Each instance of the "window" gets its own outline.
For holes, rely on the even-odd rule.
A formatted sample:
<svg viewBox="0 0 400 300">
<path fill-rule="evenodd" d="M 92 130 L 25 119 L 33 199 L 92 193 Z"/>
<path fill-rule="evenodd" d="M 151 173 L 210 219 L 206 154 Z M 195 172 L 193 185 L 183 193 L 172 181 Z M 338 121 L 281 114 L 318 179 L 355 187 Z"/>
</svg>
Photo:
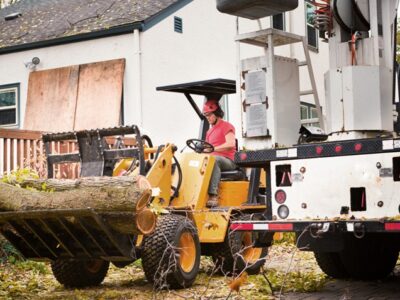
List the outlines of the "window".
<svg viewBox="0 0 400 300">
<path fill-rule="evenodd" d="M 318 117 L 317 110 L 314 104 L 309 103 L 305 102 L 301 102 L 300 106 L 301 122 L 302 125 L 308 125 L 315 126 L 319 127 Z"/>
<path fill-rule="evenodd" d="M 0 86 L 0 126 L 6 127 L 7 126 L 13 127 L 19 125 L 19 84 L 13 84 L 11 85 L 6 85 Z"/>
<path fill-rule="evenodd" d="M 310 117 L 311 119 L 316 118 L 318 118 L 318 115 L 316 107 L 314 105 L 310 107 Z"/>
<path fill-rule="evenodd" d="M 272 16 L 272 28 L 277 29 L 284 31 L 285 29 L 285 14 L 283 13 L 275 15 Z"/>
<path fill-rule="evenodd" d="M 309 45 L 311 49 L 318 50 L 318 39 L 319 35 L 318 30 L 314 28 L 314 23 L 315 13 L 316 7 L 307 1 L 305 4 L 306 16 L 306 32 L 308 44 Z"/>
<path fill-rule="evenodd" d="M 302 105 L 300 106 L 301 112 L 301 120 L 304 120 L 309 119 L 309 111 L 308 106 L 304 105 Z"/>
<path fill-rule="evenodd" d="M 183 33 L 183 23 L 182 18 L 176 17 L 175 15 L 174 20 L 174 31 L 178 33 Z"/>
</svg>

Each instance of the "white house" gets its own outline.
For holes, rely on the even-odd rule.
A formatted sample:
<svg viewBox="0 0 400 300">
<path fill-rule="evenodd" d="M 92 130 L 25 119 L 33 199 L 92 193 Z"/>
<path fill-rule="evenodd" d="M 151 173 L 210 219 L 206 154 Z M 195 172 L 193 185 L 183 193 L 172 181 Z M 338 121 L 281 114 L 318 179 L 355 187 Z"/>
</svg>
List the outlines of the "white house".
<svg viewBox="0 0 400 300">
<path fill-rule="evenodd" d="M 198 136 L 199 119 L 183 95 L 157 91 L 155 87 L 216 78 L 236 79 L 237 49 L 234 40 L 236 34 L 272 26 L 298 34 L 308 36 L 318 89 L 323 108 L 323 74 L 328 68 L 327 46 L 318 37 L 318 32 L 305 20 L 314 7 L 306 1 L 299 1 L 298 9 L 284 14 L 256 21 L 245 20 L 217 12 L 215 0 L 68 0 L 22 0 L 0 11 L 0 125 L 4 127 L 46 131 L 73 130 L 83 126 L 98 127 L 122 124 L 138 124 L 157 143 L 173 142 L 182 147 L 186 139 Z M 228 120 L 240 127 L 240 106 L 236 96 L 229 96 Z M 300 45 L 282 47 L 277 53 L 293 57 L 302 56 Z M 303 119 L 315 117 L 310 98 L 304 97 L 302 112 Z M 259 49 L 240 46 L 241 58 L 262 54 Z M 301 76 L 301 85 L 307 90 L 308 76 Z M 196 98 L 200 106 L 204 99 Z"/>
</svg>

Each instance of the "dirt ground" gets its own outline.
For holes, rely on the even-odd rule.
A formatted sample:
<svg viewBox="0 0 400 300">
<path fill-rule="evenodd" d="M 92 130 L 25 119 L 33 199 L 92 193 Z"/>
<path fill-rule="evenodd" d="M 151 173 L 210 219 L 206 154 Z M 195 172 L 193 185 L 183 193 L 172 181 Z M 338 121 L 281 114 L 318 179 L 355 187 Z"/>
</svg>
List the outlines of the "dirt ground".
<svg viewBox="0 0 400 300">
<path fill-rule="evenodd" d="M 103 299 L 339 299 L 343 300 L 352 299 L 400 299 L 400 265 L 397 266 L 393 275 L 382 281 L 370 282 L 342 281 L 327 278 L 318 267 L 312 253 L 297 251 L 293 245 L 278 245 L 271 248 L 263 274 L 250 276 L 241 286 L 239 293 L 230 289 L 229 284 L 233 278 L 212 274 L 213 264 L 209 258 L 203 258 L 201 264 L 201 271 L 193 287 L 183 290 L 155 291 L 145 278 L 139 262 L 133 264 L 122 269 L 111 267 L 106 278 L 101 286 L 77 290 L 66 289 L 56 281 L 52 275 L 49 264 L 32 262 L 0 264 L 0 299 Z"/>
</svg>

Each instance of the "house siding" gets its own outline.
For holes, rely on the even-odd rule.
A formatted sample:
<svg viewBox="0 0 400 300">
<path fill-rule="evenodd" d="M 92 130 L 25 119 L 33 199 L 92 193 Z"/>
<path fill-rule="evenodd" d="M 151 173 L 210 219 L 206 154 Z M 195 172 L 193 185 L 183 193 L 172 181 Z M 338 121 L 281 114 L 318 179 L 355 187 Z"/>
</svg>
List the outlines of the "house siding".
<svg viewBox="0 0 400 300">
<path fill-rule="evenodd" d="M 215 0 L 193 0 L 161 17 L 155 18 L 145 26 L 145 30 L 139 34 L 140 45 L 135 44 L 135 38 L 133 33 L 119 35 L 5 54 L 0 55 L 0 66 L 5 72 L 0 72 L 0 85 L 20 82 L 21 122 L 24 120 L 29 72 L 24 63 L 36 56 L 42 60 L 37 69 L 41 70 L 121 58 L 126 58 L 126 65 L 124 81 L 124 124 L 138 124 L 153 139 L 154 144 L 174 142 L 181 150 L 186 139 L 198 137 L 199 120 L 183 94 L 156 91 L 156 87 L 165 85 L 217 78 L 237 79 L 236 66 L 237 62 L 236 51 L 237 47 L 234 41 L 236 33 L 236 18 L 218 12 L 215 6 Z M 328 70 L 328 46 L 320 41 L 318 53 L 311 53 L 321 103 L 324 107 L 323 73 Z M 300 1 L 299 6 L 295 11 L 286 13 L 286 29 L 297 34 L 305 35 L 305 22 L 304 3 Z M 258 21 L 239 19 L 239 33 L 257 30 L 270 27 L 271 23 L 269 18 Z M 241 106 L 235 95 L 231 95 L 229 101 L 229 119 L 240 132 L 241 119 L 240 114 Z M 300 45 L 280 47 L 276 54 L 302 56 L 302 49 Z M 240 50 L 242 58 L 264 54 L 260 48 L 241 45 Z M 184 26 L 183 33 L 174 32 L 174 16 L 182 18 Z M 308 76 L 304 73 L 301 77 L 301 87 L 304 91 L 310 88 Z M 201 106 L 203 98 L 195 97 L 196 102 Z M 312 102 L 312 98 L 301 100 Z"/>
</svg>

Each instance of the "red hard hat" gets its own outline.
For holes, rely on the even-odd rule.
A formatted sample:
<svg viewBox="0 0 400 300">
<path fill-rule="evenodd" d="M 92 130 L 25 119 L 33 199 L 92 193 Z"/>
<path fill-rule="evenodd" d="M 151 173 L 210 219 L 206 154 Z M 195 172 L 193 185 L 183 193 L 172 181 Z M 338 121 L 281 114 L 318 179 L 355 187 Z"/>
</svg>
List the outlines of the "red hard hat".
<svg viewBox="0 0 400 300">
<path fill-rule="evenodd" d="M 203 113 L 207 113 L 214 112 L 218 109 L 218 101 L 213 99 L 209 99 L 211 100 L 207 100 L 203 107 Z"/>
</svg>

